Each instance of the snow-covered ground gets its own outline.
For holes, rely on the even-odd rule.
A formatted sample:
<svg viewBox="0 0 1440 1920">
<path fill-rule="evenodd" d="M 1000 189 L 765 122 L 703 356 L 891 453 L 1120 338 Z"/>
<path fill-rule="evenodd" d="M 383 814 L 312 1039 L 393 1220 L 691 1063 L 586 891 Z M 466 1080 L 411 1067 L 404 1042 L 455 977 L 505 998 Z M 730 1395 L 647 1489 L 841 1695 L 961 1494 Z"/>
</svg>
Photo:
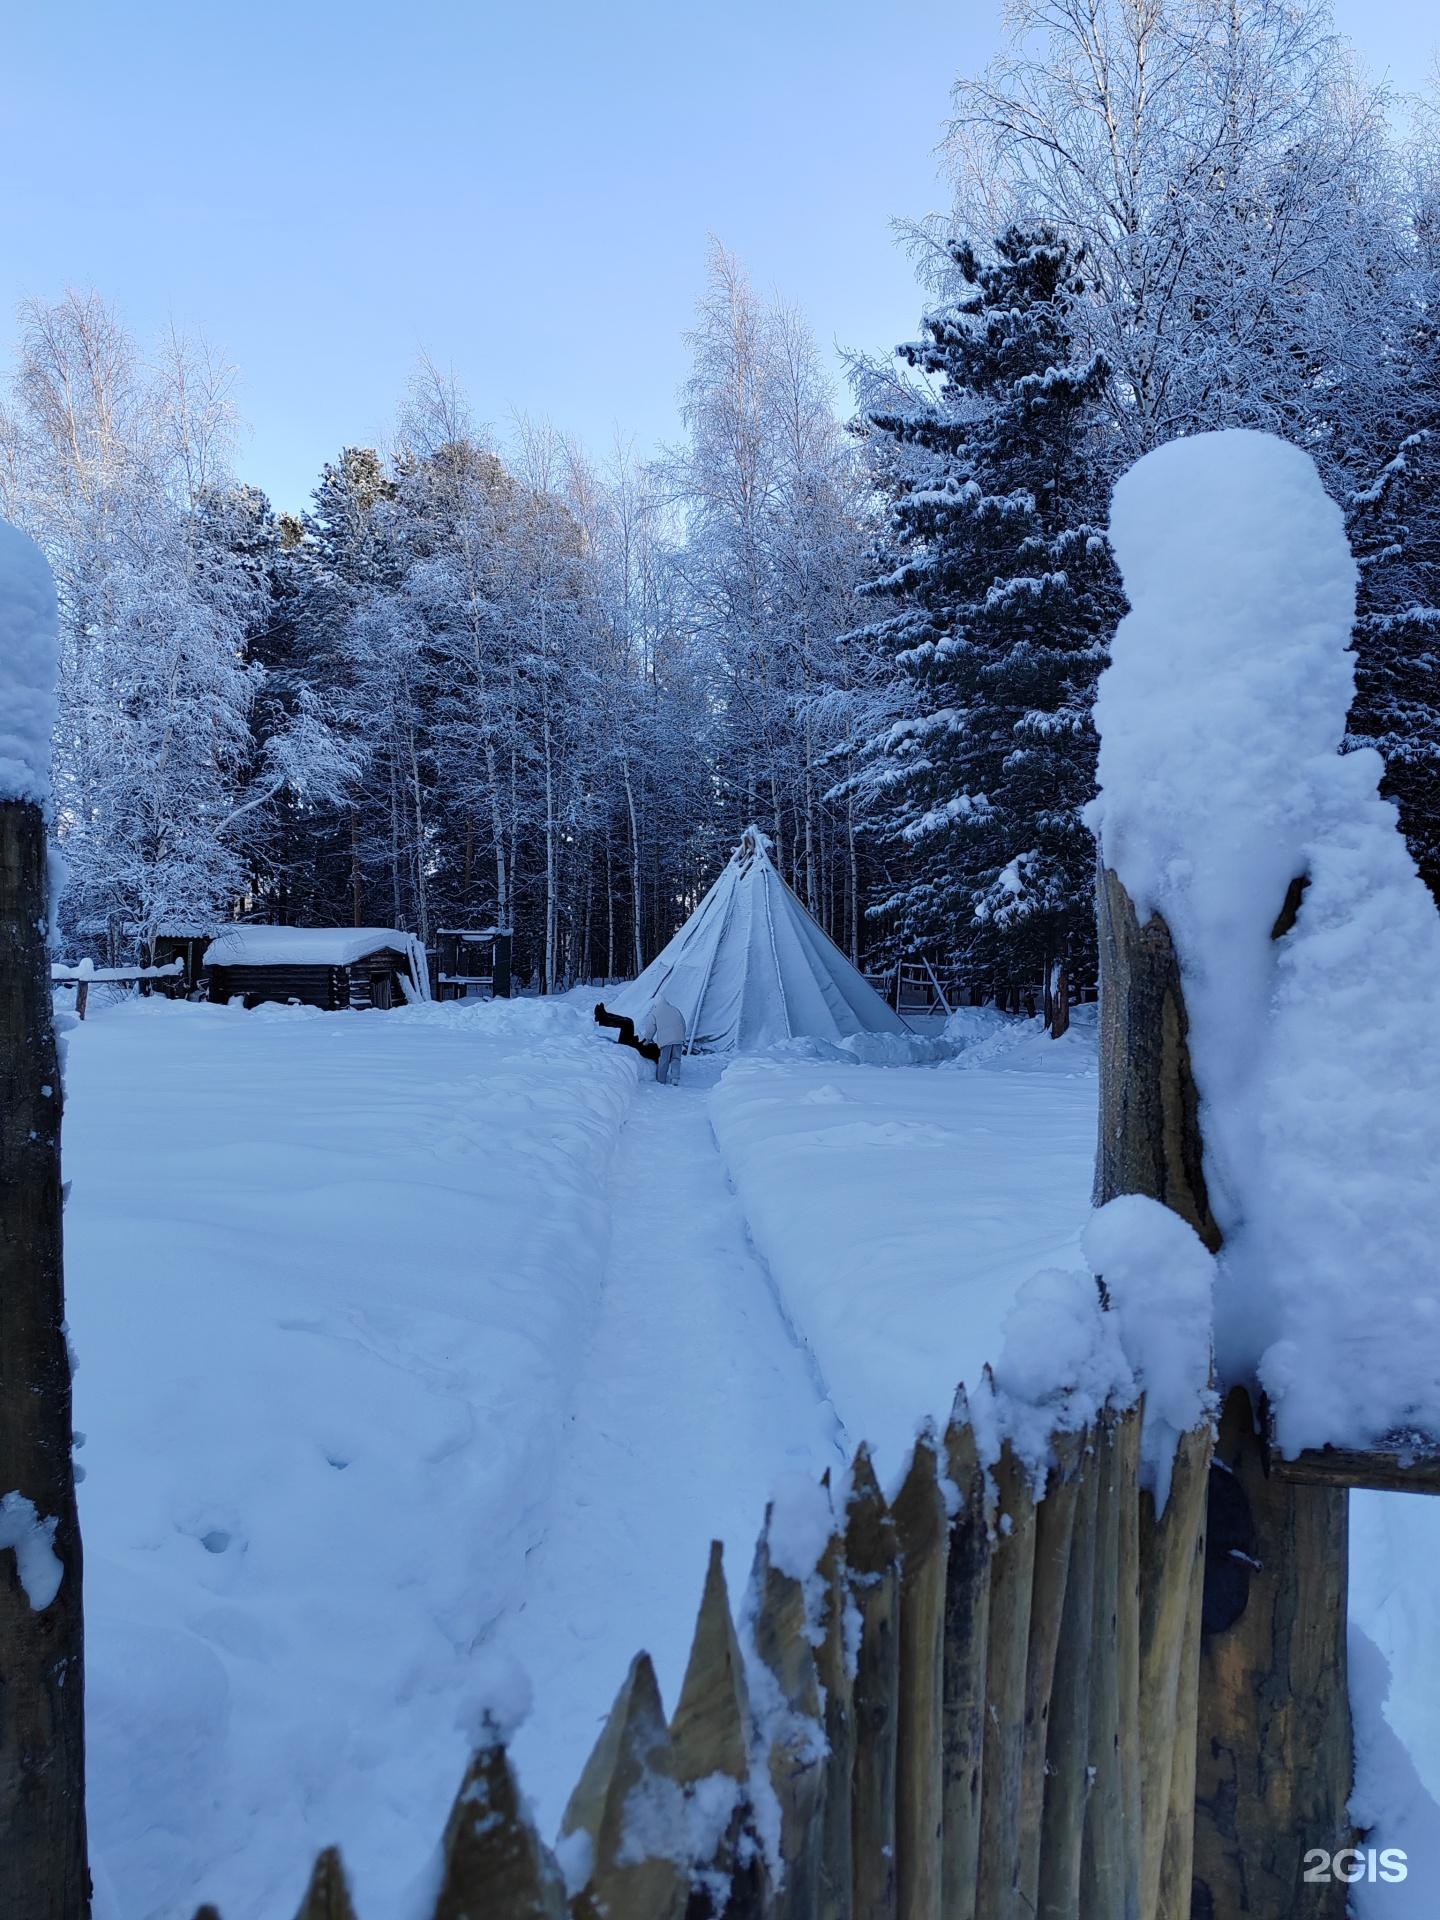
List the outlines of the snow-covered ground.
<svg viewBox="0 0 1440 1920">
<path fill-rule="evenodd" d="M 974 1386 L 985 1363 L 998 1357 L 1003 1322 L 1020 1283 L 1045 1266 L 1080 1267 L 1079 1236 L 1088 1214 L 1094 1154 L 1097 1087 L 1091 1025 L 1055 1044 L 1039 1030 L 993 1031 L 990 1037 L 939 1069 L 895 1069 L 767 1059 L 743 1060 L 732 1066 L 710 1098 L 716 1135 L 754 1237 L 799 1335 L 813 1351 L 850 1445 L 870 1441 L 882 1479 L 898 1478 L 920 1421 L 930 1416 L 943 1425 L 962 1378 Z"/>
<path fill-rule="evenodd" d="M 1066 1042 L 976 1014 L 961 1057 L 938 1066 L 885 1068 L 782 1055 L 719 1069 L 693 1060 L 674 1090 L 637 1077 L 636 1056 L 598 1036 L 582 1002 L 328 1015 L 138 1003 L 100 1012 L 68 1038 L 66 1141 L 69 1310 L 77 1349 L 90 1666 L 92 1833 L 100 1920 L 185 1920 L 206 1896 L 231 1920 L 266 1920 L 292 1910 L 313 1851 L 338 1840 L 352 1869 L 362 1920 L 413 1913 L 465 1755 L 455 1713 L 475 1675 L 517 1660 L 533 1682 L 536 1703 L 515 1747 L 523 1781 L 549 1834 L 636 1648 L 651 1650 L 668 1704 L 679 1686 L 710 1538 L 724 1539 L 733 1596 L 744 1582 L 769 1487 L 786 1470 L 818 1474 L 867 1437 L 891 1477 L 917 1424 L 995 1354 L 1012 1294 L 1038 1267 L 1076 1266 L 1091 1177 L 1096 1085 L 1089 1015 Z M 1364 1495 L 1355 1502 L 1356 1691 L 1363 1788 L 1376 1798 L 1385 1843 L 1424 1850 L 1440 1837 L 1440 1715 L 1433 1648 L 1440 1640 L 1440 1504 Z M 1387 1914 L 1419 1913 L 1420 1876 L 1385 1893 Z"/>
<path fill-rule="evenodd" d="M 635 1081 L 635 1055 L 596 1044 L 580 1010 L 534 1005 L 329 1016 L 298 1009 L 232 1010 L 148 1001 L 106 1012 L 70 1035 L 65 1126 L 69 1313 L 76 1350 L 89 1646 L 91 1818 L 100 1920 L 192 1912 L 201 1893 L 218 1897 L 227 1920 L 288 1912 L 316 1846 L 341 1839 L 371 1915 L 393 1915 L 437 1836 L 464 1763 L 464 1741 L 452 1724 L 471 1645 L 522 1592 L 525 1556 L 544 1534 L 564 1418 L 598 1297 L 609 1233 L 607 1172 Z"/>
</svg>

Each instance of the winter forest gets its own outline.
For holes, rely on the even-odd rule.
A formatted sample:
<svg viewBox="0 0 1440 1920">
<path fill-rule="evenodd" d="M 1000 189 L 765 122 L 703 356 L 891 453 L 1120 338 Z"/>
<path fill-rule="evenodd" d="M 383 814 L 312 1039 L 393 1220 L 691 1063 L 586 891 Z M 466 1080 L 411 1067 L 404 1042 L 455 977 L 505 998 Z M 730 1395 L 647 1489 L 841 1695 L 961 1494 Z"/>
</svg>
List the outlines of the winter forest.
<svg viewBox="0 0 1440 1920">
<path fill-rule="evenodd" d="M 1038 977 L 1048 959 L 1092 967 L 1092 693 L 1124 602 L 1103 527 L 1116 474 L 1165 440 L 1225 424 L 1272 428 L 1314 454 L 1362 561 L 1354 738 L 1379 746 L 1412 850 L 1432 887 L 1440 886 L 1440 442 L 1440 169 L 1434 113 L 1420 102 L 1395 119 L 1316 4 L 1166 0 L 1152 7 L 1021 0 L 1008 50 L 978 79 L 959 84 L 945 147 L 954 208 L 909 231 L 923 306 L 912 341 L 862 343 L 838 392 L 803 314 L 759 289 L 718 241 L 696 309 L 678 445 L 584 450 L 548 423 L 481 424 L 442 367 L 420 362 L 386 448 L 338 447 L 297 519 L 233 477 L 240 432 L 224 358 L 177 330 L 155 346 L 135 340 L 100 289 L 25 304 L 0 423 L 0 510 L 40 540 L 61 588 L 64 686 L 56 762 L 67 946 L 118 962 L 142 954 L 157 932 L 230 920 L 438 927 L 514 924 L 518 973 L 544 991 L 639 972 L 682 922 L 752 819 L 771 837 L 781 872 L 841 947 L 869 970 L 920 954 L 989 994 Z"/>
</svg>

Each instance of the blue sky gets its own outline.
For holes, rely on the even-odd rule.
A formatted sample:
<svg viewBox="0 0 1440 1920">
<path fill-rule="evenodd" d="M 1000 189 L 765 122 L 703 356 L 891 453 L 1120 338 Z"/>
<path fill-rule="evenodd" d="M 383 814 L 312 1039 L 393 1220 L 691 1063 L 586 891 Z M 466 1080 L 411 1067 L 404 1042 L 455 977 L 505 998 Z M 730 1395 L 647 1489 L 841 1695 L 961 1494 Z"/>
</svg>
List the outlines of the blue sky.
<svg viewBox="0 0 1440 1920">
<path fill-rule="evenodd" d="M 0 311 L 71 284 L 99 288 L 144 339 L 173 320 L 206 331 L 240 367 L 239 401 L 250 427 L 238 464 L 283 507 L 303 506 L 320 464 L 343 444 L 382 436 L 419 350 L 456 370 L 479 415 L 503 432 L 514 408 L 547 417 L 602 452 L 619 428 L 643 449 L 674 432 L 683 343 L 712 231 L 742 257 L 757 283 L 801 304 L 823 342 L 884 349 L 913 329 L 920 298 L 889 223 L 944 203 L 934 158 L 954 74 L 982 66 L 999 37 L 999 5 L 984 0 L 611 0 L 611 4 L 333 0 L 50 0 L 0 3 Z M 1339 0 L 1338 18 L 1374 69 L 1402 88 L 1419 84 L 1439 33 L 1428 0 Z"/>
</svg>

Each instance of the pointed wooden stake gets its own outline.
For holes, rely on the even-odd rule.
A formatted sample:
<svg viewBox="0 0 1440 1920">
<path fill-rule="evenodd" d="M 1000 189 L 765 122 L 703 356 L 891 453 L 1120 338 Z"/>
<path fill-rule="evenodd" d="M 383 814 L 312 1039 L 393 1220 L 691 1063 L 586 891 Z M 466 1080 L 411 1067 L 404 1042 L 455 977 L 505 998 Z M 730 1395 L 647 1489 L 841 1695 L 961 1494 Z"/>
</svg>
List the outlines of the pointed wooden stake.
<svg viewBox="0 0 1440 1920">
<path fill-rule="evenodd" d="M 214 1905 L 207 1903 L 197 1909 L 194 1920 L 221 1920 L 221 1916 Z"/>
<path fill-rule="evenodd" d="M 856 1920 L 896 1920 L 896 1768 L 898 1733 L 899 1655 L 898 1617 L 899 1579 L 897 1533 L 877 1481 L 867 1448 L 861 1445 L 854 1462 L 846 1525 L 845 1548 L 851 1603 L 860 1617 L 860 1641 L 854 1685 L 856 1743 L 852 1808 L 853 1912 Z"/>
<path fill-rule="evenodd" d="M 825 1830 L 825 1796 L 828 1783 L 821 1691 L 804 1584 L 775 1567 L 769 1556 L 769 1512 L 758 1546 L 751 1584 L 759 1605 L 749 1626 L 756 1654 L 775 1681 L 783 1711 L 771 1740 L 767 1770 L 781 1813 L 780 1856 L 769 1908 L 777 1920 L 813 1920 L 817 1906 Z"/>
<path fill-rule="evenodd" d="M 944 1444 L 948 1475 L 960 1495 L 960 1504 L 949 1525 L 943 1647 L 942 1783 L 943 1797 L 942 1902 L 945 1920 L 973 1920 L 978 1876 L 991 1549 L 985 1511 L 985 1485 L 963 1386 L 958 1392 Z"/>
<path fill-rule="evenodd" d="M 1093 1428 L 1084 1437 L 1077 1468 L 1077 1498 L 1051 1698 L 1036 1910 L 1039 1920 L 1079 1920 L 1083 1831 L 1089 1786 L 1089 1739 L 1098 1481 L 1097 1437 Z"/>
<path fill-rule="evenodd" d="M 740 1782 L 748 1770 L 746 1743 L 748 1700 L 741 1652 L 732 1621 L 724 1572 L 722 1542 L 711 1543 L 706 1579 L 693 1644 L 677 1707 L 670 1728 L 676 1778 L 685 1784 L 720 1772 Z"/>
<path fill-rule="evenodd" d="M 1139 1735 L 1138 1461 L 1141 1407 L 1102 1417 L 1096 1450 L 1098 1474 L 1089 1746 L 1092 1787 L 1086 1806 L 1081 1913 L 1126 1915 L 1138 1911 L 1140 1846 Z"/>
<path fill-rule="evenodd" d="M 846 1630 L 847 1589 L 843 1542 L 837 1534 L 831 1536 L 817 1570 L 825 1586 L 823 1637 L 815 1651 L 816 1674 L 823 1694 L 823 1721 L 827 1750 L 815 1920 L 853 1920 L 853 1829 L 852 1784 L 855 1748 L 853 1687 Z"/>
<path fill-rule="evenodd" d="M 559 1871 L 528 1819 L 504 1746 L 497 1744 L 474 1752 L 449 1817 L 443 1840 L 444 1877 L 432 1920 L 559 1920 L 564 1910 L 564 1892 Z M 333 1867 L 344 1906 L 304 1907 L 296 1920 L 354 1920 L 336 1853 Z M 311 1899 L 326 1856 L 321 1856 L 312 1885 Z"/>
<path fill-rule="evenodd" d="M 326 1847 L 317 1857 L 306 1892 L 295 1920 L 356 1920 L 339 1848 Z"/>
<path fill-rule="evenodd" d="M 658 1688 L 648 1653 L 635 1658 L 602 1733 L 568 1805 L 561 1826 L 561 1843 L 583 1833 L 591 1841 L 592 1861 L 588 1883 L 571 1901 L 576 1920 L 679 1920 L 685 1905 L 688 1879 L 677 1863 L 685 1847 L 683 1804 Z"/>
<path fill-rule="evenodd" d="M 1168 1808 L 1155 1920 L 1190 1920 L 1194 1891 L 1198 1717 L 1204 1579 L 1208 1518 L 1208 1485 L 1200 1506 L 1200 1522 L 1191 1569 L 1177 1690 L 1175 1736 Z M 1214 1431 L 1206 1464 L 1213 1456 Z"/>
<path fill-rule="evenodd" d="M 1163 1859 L 1171 1828 L 1173 1779 L 1177 1750 L 1188 1746 L 1191 1756 L 1191 1848 L 1193 1852 L 1193 1802 L 1194 1702 L 1198 1689 L 1198 1638 L 1187 1661 L 1187 1631 L 1197 1571 L 1203 1580 L 1204 1517 L 1214 1433 L 1209 1419 L 1178 1441 L 1165 1510 L 1157 1521 L 1153 1496 L 1147 1490 L 1140 1493 L 1140 1751 L 1141 1847 L 1140 1911 L 1145 1920 L 1158 1915 Z M 1185 1845 L 1183 1833 L 1170 1838 L 1171 1849 Z M 1182 1864 L 1177 1854 L 1172 1871 L 1178 1877 Z M 1189 1719 L 1188 1731 L 1181 1733 L 1181 1721 Z"/>
<path fill-rule="evenodd" d="M 709 1563 L 695 1635 L 679 1701 L 670 1728 L 675 1774 L 683 1788 L 721 1776 L 736 1782 L 734 1807 L 706 1857 L 692 1860 L 688 1920 L 707 1920 L 724 1912 L 732 1920 L 760 1911 L 763 1897 L 763 1857 L 751 1831 L 748 1843 L 744 1840 L 750 1808 L 747 1794 L 749 1705 L 741 1651 L 732 1620 L 723 1568 L 723 1546 L 717 1541 L 711 1544 Z"/>
<path fill-rule="evenodd" d="M 941 1920 L 943 1650 L 948 1522 L 940 1486 L 936 1439 L 932 1428 L 917 1440 L 911 1466 L 892 1509 L 902 1561 L 899 1632 L 899 1706 L 896 1784 L 897 1824 L 897 1920 Z"/>
<path fill-rule="evenodd" d="M 980 1856 L 976 1906 L 977 1920 L 1012 1920 L 1018 1909 L 1022 1836 L 1020 1826 L 1025 1724 L 1026 1675 L 1035 1548 L 1035 1505 L 1027 1471 L 1006 1439 L 994 1472 L 998 1498 L 991 1574 L 987 1652 Z"/>
<path fill-rule="evenodd" d="M 1037 1909 L 1049 1723 L 1079 1485 L 1078 1471 L 1087 1436 L 1072 1432 L 1055 1434 L 1051 1442 L 1057 1460 L 1049 1475 L 1045 1496 L 1036 1509 L 1033 1579 L 1026 1671 L 1020 1810 L 1019 1913 L 1030 1917 Z"/>
</svg>

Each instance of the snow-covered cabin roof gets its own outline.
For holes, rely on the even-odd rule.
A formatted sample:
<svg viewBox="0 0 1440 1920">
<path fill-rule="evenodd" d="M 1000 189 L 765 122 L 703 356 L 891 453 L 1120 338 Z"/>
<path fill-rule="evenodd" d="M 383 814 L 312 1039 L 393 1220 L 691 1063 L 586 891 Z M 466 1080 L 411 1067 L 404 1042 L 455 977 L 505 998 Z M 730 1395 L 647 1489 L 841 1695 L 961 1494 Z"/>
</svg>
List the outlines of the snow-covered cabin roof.
<svg viewBox="0 0 1440 1920">
<path fill-rule="evenodd" d="M 758 1049 L 801 1035 L 837 1042 L 857 1033 L 906 1033 L 908 1029 L 811 916 L 770 860 L 765 835 L 750 826 L 720 877 L 673 939 L 645 971 L 608 1004 L 640 1024 L 659 992 L 685 1016 L 689 1047 L 710 1052 Z"/>
<path fill-rule="evenodd" d="M 305 928 L 261 925 L 235 927 L 219 935 L 206 949 L 202 964 L 206 967 L 323 966 L 342 968 L 355 965 L 374 953 L 390 949 L 405 955 L 410 960 L 413 982 L 423 995 L 427 990 L 427 973 L 424 954 L 415 935 L 388 928 Z"/>
</svg>

